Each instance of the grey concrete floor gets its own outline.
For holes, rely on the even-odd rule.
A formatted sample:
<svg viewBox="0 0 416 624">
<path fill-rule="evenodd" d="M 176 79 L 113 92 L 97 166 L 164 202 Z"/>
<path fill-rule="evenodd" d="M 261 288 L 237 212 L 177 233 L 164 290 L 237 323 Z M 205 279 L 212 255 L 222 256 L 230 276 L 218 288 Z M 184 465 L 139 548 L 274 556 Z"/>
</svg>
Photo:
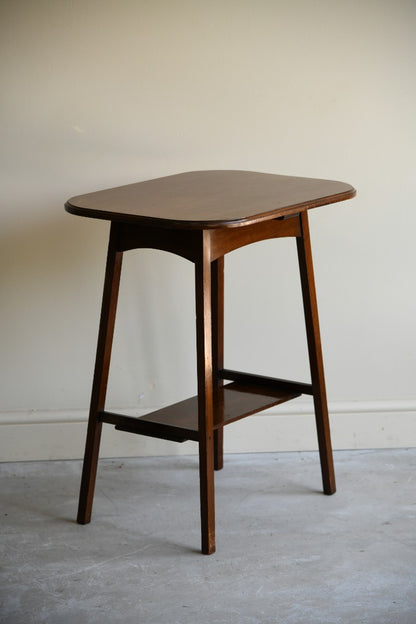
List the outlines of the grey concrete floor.
<svg viewBox="0 0 416 624">
<path fill-rule="evenodd" d="M 199 554 L 198 462 L 196 457 L 149 458 L 100 461 L 92 524 L 80 527 L 75 520 L 81 465 L 79 461 L 1 464 L 1 622 L 13 624 L 122 623 L 159 624 L 274 624 L 416 624 L 416 450 L 345 451 L 335 453 L 338 492 L 329 498 L 320 493 L 319 459 L 315 453 L 296 453 L 227 455 L 224 469 L 216 475 L 217 554 L 206 556 Z"/>
</svg>

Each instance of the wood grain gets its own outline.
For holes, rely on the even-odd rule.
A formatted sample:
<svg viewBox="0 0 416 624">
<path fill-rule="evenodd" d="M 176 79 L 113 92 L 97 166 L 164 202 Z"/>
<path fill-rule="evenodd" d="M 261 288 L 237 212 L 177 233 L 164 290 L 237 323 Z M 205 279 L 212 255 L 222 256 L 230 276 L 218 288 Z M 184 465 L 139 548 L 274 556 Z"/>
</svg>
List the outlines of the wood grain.
<svg viewBox="0 0 416 624">
<path fill-rule="evenodd" d="M 307 212 L 311 208 L 348 199 L 356 194 L 352 186 L 340 182 L 240 171 L 204 171 L 185 173 L 74 197 L 64 205 L 68 211 L 78 215 L 111 221 L 111 227 L 95 368 L 78 512 L 78 523 L 90 522 L 101 433 L 103 422 L 115 425 L 116 429 L 175 441 L 194 440 L 199 444 L 200 503 L 202 553 L 209 554 L 215 552 L 215 521 L 214 470 L 223 467 L 223 429 L 225 425 L 303 394 L 313 395 L 324 491 L 327 495 L 335 492 L 335 482 L 319 325 Z M 195 283 L 198 395 L 138 419 L 105 411 L 105 402 L 123 252 L 146 247 L 164 250 L 181 256 L 194 263 Z M 287 236 L 296 238 L 302 289 L 312 383 L 308 384 L 224 369 L 224 254 L 258 241 Z M 233 383 L 224 385 L 225 378 Z"/>
<path fill-rule="evenodd" d="M 351 198 L 356 194 L 354 188 L 348 184 L 335 181 L 243 171 L 231 171 L 220 170 L 188 172 L 81 195 L 69 199 L 65 205 L 67 211 L 76 215 L 172 228 L 201 229 L 221 227 L 234 227 L 287 215 Z"/>
</svg>

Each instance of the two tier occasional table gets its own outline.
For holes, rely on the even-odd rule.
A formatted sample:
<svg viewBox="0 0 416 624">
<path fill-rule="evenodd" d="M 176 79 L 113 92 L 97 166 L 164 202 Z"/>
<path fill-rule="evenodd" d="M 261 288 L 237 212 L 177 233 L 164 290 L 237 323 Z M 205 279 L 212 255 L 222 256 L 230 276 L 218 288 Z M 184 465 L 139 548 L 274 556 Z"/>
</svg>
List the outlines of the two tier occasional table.
<svg viewBox="0 0 416 624">
<path fill-rule="evenodd" d="M 65 205 L 67 211 L 76 215 L 107 220 L 111 222 L 97 350 L 77 521 L 82 524 L 89 523 L 91 515 L 102 425 L 108 422 L 118 430 L 180 442 L 193 439 L 199 446 L 199 467 L 202 552 L 210 555 L 215 549 L 214 471 L 223 467 L 223 429 L 225 425 L 304 394 L 313 396 L 324 494 L 335 493 L 335 482 L 311 250 L 307 214 L 309 209 L 352 198 L 355 194 L 353 187 L 342 182 L 241 171 L 219 171 L 188 172 L 73 197 Z M 197 362 L 198 387 L 196 396 L 138 418 L 105 411 L 105 401 L 123 253 L 136 248 L 152 248 L 174 253 L 194 263 L 195 267 Z M 296 238 L 311 374 L 311 384 L 262 376 L 253 373 L 230 370 L 224 367 L 224 255 L 232 251 L 258 241 L 281 237 Z"/>
</svg>

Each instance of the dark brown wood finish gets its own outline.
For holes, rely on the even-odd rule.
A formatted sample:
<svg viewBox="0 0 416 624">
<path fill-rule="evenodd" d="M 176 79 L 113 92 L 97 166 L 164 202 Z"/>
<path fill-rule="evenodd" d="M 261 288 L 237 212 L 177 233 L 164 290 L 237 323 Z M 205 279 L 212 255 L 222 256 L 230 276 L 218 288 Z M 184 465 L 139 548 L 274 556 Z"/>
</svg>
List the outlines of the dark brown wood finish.
<svg viewBox="0 0 416 624">
<path fill-rule="evenodd" d="M 98 413 L 104 409 L 111 355 L 113 334 L 115 322 L 119 287 L 123 254 L 117 250 L 118 242 L 119 228 L 117 223 L 113 223 L 111 229 L 108 250 L 102 306 L 91 400 L 80 492 L 77 520 L 80 524 L 90 523 L 92 508 L 102 427 Z"/>
<path fill-rule="evenodd" d="M 302 235 L 296 239 L 297 243 L 298 254 L 304 309 L 312 383 L 316 422 L 323 484 L 325 494 L 333 494 L 336 489 L 327 401 L 322 353 L 318 313 L 310 238 L 307 211 L 300 215 L 302 231 Z"/>
<path fill-rule="evenodd" d="M 313 394 L 324 491 L 327 495 L 335 492 L 335 484 L 314 278 L 307 215 L 308 209 L 354 197 L 355 191 L 350 185 L 338 182 L 237 171 L 210 171 L 185 173 L 72 198 L 64 205 L 70 213 L 112 221 L 108 251 L 101 317 L 78 513 L 78 523 L 90 522 L 102 423 L 112 424 L 119 430 L 176 441 L 195 440 L 199 445 L 201 530 L 202 553 L 209 554 L 215 552 L 214 470 L 223 467 L 223 427 L 229 423 L 303 394 Z M 163 250 L 182 256 L 195 264 L 195 279 L 198 395 L 138 419 L 104 410 L 123 251 L 149 247 Z M 312 385 L 224 369 L 224 255 L 241 247 L 267 238 L 296 237 L 304 307 Z M 232 382 L 224 386 L 224 379 Z"/>
<path fill-rule="evenodd" d="M 199 441 L 198 408 L 198 395 L 160 409 L 140 417 L 134 417 L 105 411 L 99 412 L 99 421 L 115 425 L 117 429 L 139 434 L 180 442 L 188 440 Z M 270 382 L 270 378 L 263 378 L 271 385 L 251 384 L 246 381 L 230 383 L 213 390 L 213 428 L 214 432 L 222 430 L 224 426 L 258 412 L 283 403 L 301 395 L 301 390 L 294 388 L 281 388 L 278 379 L 274 387 Z"/>
<path fill-rule="evenodd" d="M 268 389 L 272 391 L 292 393 L 298 396 L 302 394 L 313 395 L 312 383 L 310 384 L 275 378 L 226 369 L 224 369 L 219 372 L 220 377 L 227 380 L 232 380 L 242 385 Z"/>
<path fill-rule="evenodd" d="M 300 227 L 300 223 L 298 215 L 292 215 L 286 218 L 277 218 L 252 224 L 250 227 L 229 228 L 219 229 L 221 228 L 207 230 L 211 240 L 211 260 L 223 257 L 224 255 L 244 246 L 268 239 L 284 237 L 290 237 L 299 236 L 301 232 Z"/>
<path fill-rule="evenodd" d="M 212 292 L 211 296 L 212 310 L 212 343 L 213 381 L 214 391 L 223 386 L 223 379 L 219 373 L 224 367 L 224 258 L 223 256 L 212 262 Z M 214 470 L 221 470 L 223 467 L 223 445 L 224 431 L 222 425 L 214 430 Z"/>
<path fill-rule="evenodd" d="M 201 542 L 202 542 L 202 554 L 212 554 L 215 550 L 215 509 L 214 486 L 214 412 L 213 399 L 214 385 L 212 359 L 212 307 L 211 303 L 212 287 L 212 265 L 210 255 L 209 237 L 207 232 L 203 231 L 201 253 L 195 264 L 196 317 L 197 359 L 198 394 L 199 467 L 200 483 Z"/>
<path fill-rule="evenodd" d="M 351 198 L 355 195 L 355 190 L 350 185 L 335 181 L 243 171 L 218 171 L 188 172 L 73 197 L 65 205 L 68 212 L 82 216 L 170 228 L 201 229 L 234 227 L 297 213 L 301 211 Z"/>
</svg>

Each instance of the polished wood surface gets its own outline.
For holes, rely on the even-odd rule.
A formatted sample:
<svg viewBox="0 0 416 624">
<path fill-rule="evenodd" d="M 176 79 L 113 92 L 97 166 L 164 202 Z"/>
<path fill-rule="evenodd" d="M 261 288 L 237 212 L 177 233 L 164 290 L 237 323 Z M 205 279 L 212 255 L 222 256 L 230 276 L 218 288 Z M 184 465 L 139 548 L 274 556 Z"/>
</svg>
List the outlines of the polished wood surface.
<svg viewBox="0 0 416 624">
<path fill-rule="evenodd" d="M 104 409 L 106 396 L 110 362 L 121 272 L 123 254 L 117 250 L 117 227 L 113 225 L 110 232 L 104 288 L 94 374 L 88 426 L 85 451 L 77 520 L 81 524 L 90 523 L 95 483 L 102 426 L 97 414 Z"/>
<path fill-rule="evenodd" d="M 212 358 L 213 378 L 214 400 L 216 391 L 224 385 L 224 381 L 220 373 L 224 367 L 224 256 L 218 258 L 212 263 L 211 282 L 212 327 Z M 220 471 L 223 467 L 223 427 L 222 425 L 214 429 L 214 469 Z M 217 411 L 214 405 L 214 425 Z"/>
<path fill-rule="evenodd" d="M 295 214 L 301 211 L 351 198 L 356 194 L 354 188 L 348 184 L 335 181 L 252 172 L 219 170 L 188 172 L 81 195 L 69 199 L 65 206 L 67 211 L 80 216 L 173 228 L 197 229 L 233 227 Z"/>
<path fill-rule="evenodd" d="M 301 230 L 301 236 L 296 238 L 303 300 L 305 321 L 307 336 L 309 357 L 316 422 L 324 493 L 330 495 L 336 491 L 335 476 L 333 460 L 325 382 L 318 312 L 308 220 L 307 212 L 300 214 Z"/>
<path fill-rule="evenodd" d="M 210 258 L 209 236 L 207 232 L 203 230 L 200 254 L 195 263 L 196 329 L 198 404 L 199 458 L 201 535 L 201 548 L 203 554 L 212 554 L 215 550 L 215 504 L 214 481 L 214 387 L 212 349 L 212 264 Z"/>
<path fill-rule="evenodd" d="M 117 429 L 179 442 L 190 440 L 199 441 L 200 435 L 198 420 L 198 396 L 194 396 L 138 418 L 104 411 L 100 413 L 99 420 L 108 423 L 115 425 Z M 213 392 L 214 417 L 213 426 L 214 431 L 221 429 L 228 424 L 290 400 L 300 396 L 302 392 L 287 391 L 277 388 L 256 385 L 242 384 L 234 382 L 220 387 Z"/>
<path fill-rule="evenodd" d="M 223 467 L 223 428 L 230 423 L 303 394 L 313 395 L 323 486 L 325 494 L 336 492 L 323 364 L 307 209 L 353 197 L 356 191 L 349 185 L 339 182 L 235 171 L 211 171 L 182 174 L 76 197 L 66 203 L 66 210 L 79 215 L 111 220 L 111 226 L 94 376 L 78 512 L 78 523 L 90 522 L 102 425 L 109 422 L 119 430 L 175 441 L 195 440 L 199 447 L 200 510 L 201 518 L 201 548 L 204 555 L 215 552 L 215 514 L 214 471 Z M 123 252 L 139 248 L 155 248 L 176 254 L 194 263 L 198 389 L 196 396 L 137 419 L 104 410 Z M 294 237 L 297 246 L 312 383 L 303 383 L 226 369 L 224 365 L 224 255 L 236 249 L 262 240 L 281 237 Z"/>
</svg>

